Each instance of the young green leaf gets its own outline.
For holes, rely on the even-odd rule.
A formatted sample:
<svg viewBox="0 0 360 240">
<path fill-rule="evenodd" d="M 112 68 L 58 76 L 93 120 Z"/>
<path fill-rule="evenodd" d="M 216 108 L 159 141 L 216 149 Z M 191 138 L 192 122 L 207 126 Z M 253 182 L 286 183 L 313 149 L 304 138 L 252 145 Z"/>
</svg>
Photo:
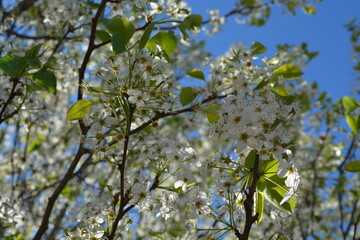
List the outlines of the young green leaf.
<svg viewBox="0 0 360 240">
<path fill-rule="evenodd" d="M 201 70 L 197 69 L 193 69 L 189 71 L 186 74 L 192 77 L 200 79 L 205 80 L 205 78 L 204 74 Z"/>
<path fill-rule="evenodd" d="M 207 118 L 210 123 L 217 123 L 220 118 L 220 116 L 218 114 L 218 109 L 220 108 L 221 104 L 217 103 L 215 104 L 213 104 L 209 106 L 205 109 L 205 111 Z"/>
<path fill-rule="evenodd" d="M 258 224 L 262 221 L 264 210 L 264 194 L 262 192 L 258 191 L 256 193 L 256 213 L 258 214 L 257 223 Z"/>
<path fill-rule="evenodd" d="M 342 100 L 343 106 L 344 106 L 346 110 L 345 114 L 347 115 L 349 114 L 356 109 L 356 108 L 360 106 L 360 105 L 355 99 L 351 97 L 345 96 L 345 98 L 344 96 Z"/>
<path fill-rule="evenodd" d="M 356 117 L 352 115 L 347 115 L 346 120 L 346 121 L 348 125 L 351 129 L 354 134 L 357 134 L 358 132 L 358 124 L 359 118 Z"/>
<path fill-rule="evenodd" d="M 112 36 L 111 40 L 112 44 L 113 50 L 115 54 L 119 54 L 126 51 L 126 46 L 121 37 L 119 33 L 114 33 Z"/>
<path fill-rule="evenodd" d="M 194 89 L 190 87 L 185 87 L 181 89 L 180 94 L 180 103 L 184 106 L 188 105 L 189 104 L 197 97 L 198 93 L 194 91 Z"/>
<path fill-rule="evenodd" d="M 29 50 L 27 51 L 25 56 L 31 58 L 37 57 L 41 48 L 42 44 L 38 44 L 36 45 Z"/>
<path fill-rule="evenodd" d="M 169 55 L 174 51 L 177 45 L 177 39 L 173 32 L 168 32 L 170 33 L 164 32 L 159 32 L 149 40 L 146 44 L 146 49 L 149 51 L 155 51 L 157 45 L 158 45 Z"/>
<path fill-rule="evenodd" d="M 360 172 L 360 160 L 355 160 L 353 161 L 347 162 L 344 166 L 345 171 L 350 172 Z"/>
<path fill-rule="evenodd" d="M 43 68 L 31 75 L 32 80 L 39 85 L 44 89 L 50 93 L 56 94 L 56 88 L 57 82 L 55 74 L 52 72 L 47 70 L 46 68 Z"/>
<path fill-rule="evenodd" d="M 96 30 L 96 37 L 100 39 L 103 43 L 104 42 L 111 40 L 111 37 L 109 33 L 105 30 Z"/>
<path fill-rule="evenodd" d="M 281 77 L 287 79 L 297 78 L 301 76 L 302 76 L 303 72 L 296 66 L 292 64 L 288 63 L 290 64 L 285 64 L 275 69 L 275 72 Z"/>
<path fill-rule="evenodd" d="M 185 30 L 185 29 L 193 31 L 199 31 L 201 27 L 202 23 L 202 16 L 200 15 L 194 14 L 190 14 L 192 15 L 187 16 L 180 25 L 179 28 Z"/>
<path fill-rule="evenodd" d="M 139 45 L 139 49 L 143 49 L 148 41 L 150 37 L 154 27 L 154 23 L 152 23 L 148 25 L 141 38 L 140 39 Z"/>
<path fill-rule="evenodd" d="M 26 58 L 13 55 L 6 55 L 8 56 L 1 57 L 0 60 L 0 69 L 2 70 L 8 75 L 15 78 L 19 78 L 24 72 L 24 71 L 28 65 Z"/>
<path fill-rule="evenodd" d="M 306 14 L 310 14 L 311 15 L 316 14 L 316 10 L 313 4 L 308 4 L 308 5 L 304 7 L 304 11 Z"/>
<path fill-rule="evenodd" d="M 111 34 L 118 33 L 122 40 L 123 40 L 124 44 L 128 43 L 135 32 L 135 28 L 133 24 L 129 21 L 128 20 L 117 16 L 117 17 L 112 18 L 106 25 L 106 27 Z"/>
<path fill-rule="evenodd" d="M 245 167 L 249 169 L 252 169 L 254 166 L 256 155 L 256 150 L 252 150 L 245 159 Z"/>
<path fill-rule="evenodd" d="M 74 120 L 78 120 L 84 118 L 90 109 L 90 108 L 92 104 L 93 103 L 87 100 L 79 100 L 79 101 L 73 104 L 70 108 L 67 113 L 67 119 L 71 121 Z"/>
<path fill-rule="evenodd" d="M 251 54 L 254 55 L 259 55 L 266 52 L 267 50 L 267 48 L 259 42 L 256 41 L 252 43 L 251 50 Z"/>
</svg>

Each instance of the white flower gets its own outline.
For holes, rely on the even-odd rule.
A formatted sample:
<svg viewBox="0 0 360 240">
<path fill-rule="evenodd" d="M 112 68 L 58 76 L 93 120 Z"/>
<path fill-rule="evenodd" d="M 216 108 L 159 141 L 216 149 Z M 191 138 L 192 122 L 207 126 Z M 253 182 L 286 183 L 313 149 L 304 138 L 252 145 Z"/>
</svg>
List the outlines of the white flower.
<svg viewBox="0 0 360 240">
<path fill-rule="evenodd" d="M 164 191 L 161 200 L 162 207 L 160 208 L 160 212 L 156 215 L 157 217 L 160 216 L 164 217 L 165 219 L 166 220 L 174 216 L 176 212 L 175 209 L 175 203 L 177 199 L 177 197 L 173 194 L 167 195 Z"/>
<path fill-rule="evenodd" d="M 174 187 L 176 188 L 180 188 L 181 187 L 184 192 L 186 191 L 187 187 L 188 184 L 194 181 L 195 181 L 195 179 L 191 172 L 189 171 L 190 170 L 186 171 L 179 176 L 180 180 L 179 180 L 174 183 Z"/>
<path fill-rule="evenodd" d="M 139 90 L 135 89 L 130 89 L 129 91 L 128 89 L 129 98 L 129 102 L 133 104 L 136 104 L 137 107 L 144 107 L 145 105 L 145 101 L 148 101 L 150 98 L 148 94 Z"/>
<path fill-rule="evenodd" d="M 278 173 L 277 171 L 278 176 L 282 178 L 287 177 L 286 181 L 285 182 L 286 186 L 293 188 L 293 187 L 298 185 L 298 182 L 300 178 L 298 171 L 295 167 L 294 163 L 290 163 L 282 159 L 280 161 L 279 159 L 279 164 Z"/>
</svg>

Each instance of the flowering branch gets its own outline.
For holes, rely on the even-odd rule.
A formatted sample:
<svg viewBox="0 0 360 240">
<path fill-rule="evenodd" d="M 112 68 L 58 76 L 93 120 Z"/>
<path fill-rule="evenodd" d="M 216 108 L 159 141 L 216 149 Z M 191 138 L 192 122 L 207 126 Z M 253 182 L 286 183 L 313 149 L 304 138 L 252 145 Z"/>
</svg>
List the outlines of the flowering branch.
<svg viewBox="0 0 360 240">
<path fill-rule="evenodd" d="M 256 154 L 253 170 L 252 168 L 253 176 L 253 178 L 252 183 L 247 193 L 245 190 L 246 199 L 244 202 L 245 214 L 246 220 L 245 224 L 244 231 L 242 234 L 236 229 L 235 228 L 234 233 L 239 240 L 247 240 L 249 236 L 252 225 L 258 218 L 258 214 L 257 212 L 254 216 L 253 214 L 254 200 L 254 196 L 256 189 L 257 183 L 260 176 L 259 175 L 259 154 Z"/>
<path fill-rule="evenodd" d="M 73 173 L 78 163 L 83 155 L 86 151 L 83 145 L 84 144 L 80 144 L 78 151 L 73 160 L 62 180 L 60 182 L 58 186 L 53 193 L 49 198 L 47 206 L 41 222 L 41 224 L 33 239 L 34 240 L 40 240 L 41 238 L 48 228 L 49 220 L 52 210 L 57 199 L 65 187 L 72 178 Z"/>
</svg>

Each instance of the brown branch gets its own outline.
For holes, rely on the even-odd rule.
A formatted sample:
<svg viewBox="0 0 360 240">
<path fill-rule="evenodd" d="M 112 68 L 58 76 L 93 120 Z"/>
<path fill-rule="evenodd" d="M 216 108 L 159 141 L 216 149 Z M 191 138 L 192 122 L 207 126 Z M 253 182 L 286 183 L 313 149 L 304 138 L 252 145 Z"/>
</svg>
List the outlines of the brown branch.
<svg viewBox="0 0 360 240">
<path fill-rule="evenodd" d="M 187 108 L 186 108 L 172 112 L 159 112 L 153 117 L 149 120 L 138 127 L 134 129 L 129 132 L 129 135 L 131 135 L 135 134 L 139 132 L 154 122 L 160 119 L 170 116 L 174 116 L 178 115 L 182 113 L 189 112 L 195 112 L 202 104 L 207 103 L 213 100 L 217 99 L 221 99 L 226 97 L 228 95 L 222 95 L 218 96 L 214 95 L 205 99 L 199 103 L 194 105 Z"/>
<path fill-rule="evenodd" d="M 102 0 L 99 6 L 95 15 L 92 19 L 91 31 L 90 34 L 88 47 L 83 59 L 83 61 L 80 68 L 79 69 L 79 73 L 78 86 L 79 84 L 78 93 L 78 100 L 81 100 L 83 97 L 83 93 L 81 85 L 82 85 L 87 65 L 90 59 L 92 53 L 95 49 L 95 45 L 94 43 L 96 34 L 96 30 L 99 19 L 105 7 L 108 0 Z"/>
<path fill-rule="evenodd" d="M 125 214 L 124 208 L 128 202 L 129 199 L 128 194 L 125 194 L 125 189 L 124 185 L 125 181 L 125 171 L 127 156 L 129 140 L 130 140 L 130 136 L 129 134 L 133 115 L 135 108 L 133 105 L 129 104 L 129 115 L 127 119 L 127 126 L 126 131 L 127 135 L 125 139 L 123 150 L 122 160 L 118 165 L 118 169 L 120 172 L 120 205 L 118 214 L 112 226 L 112 231 L 110 236 L 109 237 L 110 240 L 114 239 L 116 232 L 117 227 L 119 222 Z"/>
<path fill-rule="evenodd" d="M 81 158 L 86 151 L 85 150 L 83 144 L 80 144 L 78 151 L 72 162 L 69 167 L 66 173 L 53 193 L 49 198 L 41 223 L 41 224 L 33 239 L 34 240 L 40 240 L 48 228 L 49 220 L 53 208 L 57 199 L 63 190 L 71 179 L 74 171 Z"/>
<path fill-rule="evenodd" d="M 5 112 L 7 107 L 10 103 L 15 97 L 17 95 L 15 91 L 16 87 L 19 82 L 19 80 L 15 78 L 12 78 L 9 80 L 13 81 L 12 89 L 11 90 L 9 96 L 7 100 L 4 104 L 0 112 L 0 124 L 6 120 L 7 119 L 6 116 L 4 118 L 3 116 Z"/>
<path fill-rule="evenodd" d="M 234 9 L 230 11 L 221 17 L 223 17 L 228 18 L 234 15 L 240 15 L 245 16 L 251 13 L 251 11 L 257 9 L 268 6 L 272 5 L 276 2 L 273 0 L 270 1 L 270 2 L 257 5 L 253 6 L 244 6 L 243 8 L 235 9 Z M 175 26 L 167 27 L 162 27 L 158 29 L 165 30 L 173 30 L 179 27 L 179 25 Z M 211 22 L 211 19 L 207 19 L 202 22 L 202 26 Z"/>
<path fill-rule="evenodd" d="M 339 189 L 337 196 L 338 203 L 338 207 L 340 214 L 340 229 L 343 239 L 345 240 L 348 234 L 348 233 L 344 228 L 344 219 L 345 217 L 343 203 L 342 203 L 344 191 L 341 189 Z M 338 167 L 339 177 L 339 178 L 344 175 L 344 170 L 343 168 L 346 163 L 350 158 L 352 152 L 354 148 L 356 142 L 356 138 L 354 136 L 353 138 L 348 149 L 346 154 L 343 160 Z M 351 224 L 353 223 L 348 223 Z"/>
<path fill-rule="evenodd" d="M 315 207 L 317 198 L 316 196 L 316 192 L 315 190 L 317 186 L 318 174 L 317 166 L 317 162 L 319 159 L 326 145 L 326 140 L 329 134 L 330 130 L 330 126 L 327 126 L 325 135 L 324 136 L 320 147 L 314 159 L 311 163 L 313 172 L 314 172 L 313 177 L 311 197 L 312 196 L 311 206 L 310 217 L 311 226 L 310 235 L 316 238 L 314 230 L 315 226 Z"/>
<path fill-rule="evenodd" d="M 236 236 L 239 240 L 248 240 L 250 232 L 252 225 L 258 218 L 258 214 L 257 212 L 254 216 L 253 214 L 254 200 L 254 195 L 256 191 L 257 182 L 260 177 L 259 172 L 259 165 L 260 163 L 259 154 L 256 154 L 253 170 L 252 168 L 253 176 L 253 178 L 252 183 L 247 193 L 245 190 L 246 200 L 244 201 L 245 215 L 245 225 L 243 233 L 241 235 L 237 229 L 233 230 Z"/>
<path fill-rule="evenodd" d="M 25 39 L 38 40 L 58 40 L 58 39 L 63 37 L 59 36 L 50 36 L 46 35 L 40 36 L 31 36 L 23 34 L 17 32 L 12 29 L 8 29 L 4 31 L 8 34 L 6 35 L 13 35 L 19 38 Z M 76 37 L 69 37 L 63 38 L 66 40 L 70 40 L 75 38 L 79 38 L 80 36 Z"/>
</svg>

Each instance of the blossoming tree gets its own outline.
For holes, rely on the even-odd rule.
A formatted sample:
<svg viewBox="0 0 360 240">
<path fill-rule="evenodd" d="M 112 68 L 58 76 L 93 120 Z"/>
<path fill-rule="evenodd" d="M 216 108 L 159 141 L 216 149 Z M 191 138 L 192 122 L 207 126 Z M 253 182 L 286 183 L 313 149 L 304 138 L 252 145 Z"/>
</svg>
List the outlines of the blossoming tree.
<svg viewBox="0 0 360 240">
<path fill-rule="evenodd" d="M 1 18 L 0 93 L 0 189 L 0 238 L 5 239 L 238 239 L 359 239 L 359 179 L 360 163 L 355 160 L 358 146 L 359 110 L 360 102 L 348 96 L 334 103 L 325 93 L 320 93 L 316 84 L 310 85 L 302 79 L 302 70 L 317 53 L 309 51 L 306 46 L 281 45 L 274 56 L 260 57 L 266 55 L 266 47 L 255 39 L 251 47 L 235 42 L 225 54 L 216 58 L 206 52 L 205 43 L 196 36 L 197 32 L 218 33 L 228 17 L 237 16 L 243 23 L 260 26 L 266 22 L 274 5 L 281 5 L 292 15 L 300 8 L 310 15 L 316 12 L 310 1 L 282 0 L 275 1 L 251 0 L 234 1 L 234 9 L 222 17 L 217 10 L 211 10 L 208 18 L 192 12 L 189 5 L 179 0 L 135 0 L 68 1 L 24 0 L 20 1 L 0 1 Z M 354 53 L 358 52 L 357 44 L 359 32 L 354 22 L 347 27 L 353 32 Z M 183 78 L 193 78 L 193 85 L 182 85 Z M 341 122 L 345 118 L 348 126 Z"/>
</svg>

